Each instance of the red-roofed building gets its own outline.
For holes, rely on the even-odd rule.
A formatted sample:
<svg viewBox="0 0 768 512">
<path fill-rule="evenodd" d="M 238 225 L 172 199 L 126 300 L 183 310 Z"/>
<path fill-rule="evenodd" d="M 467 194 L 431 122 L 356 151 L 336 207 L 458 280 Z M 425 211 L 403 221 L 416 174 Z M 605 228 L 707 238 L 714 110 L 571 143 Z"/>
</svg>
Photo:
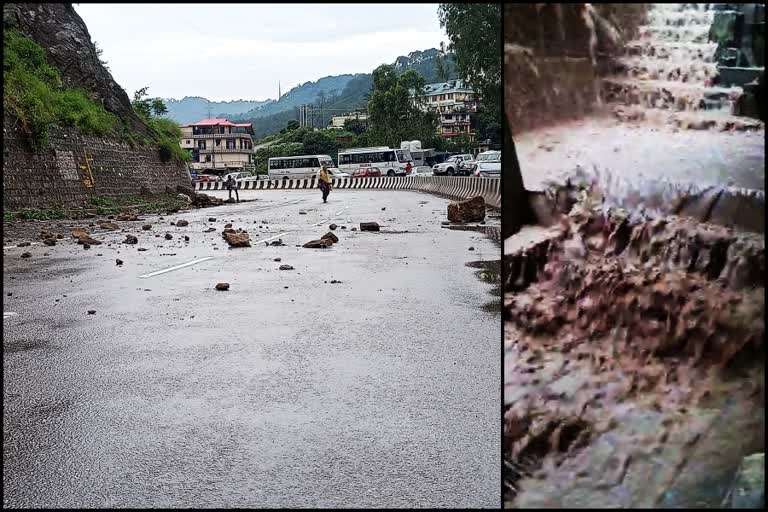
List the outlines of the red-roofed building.
<svg viewBox="0 0 768 512">
<path fill-rule="evenodd" d="M 195 170 L 217 171 L 224 172 L 235 170 L 253 170 L 255 161 L 255 155 L 253 147 L 253 127 L 251 123 L 234 123 L 224 118 L 212 118 L 203 120 L 181 127 L 182 132 L 181 147 L 189 151 L 192 156 L 191 168 Z"/>
</svg>

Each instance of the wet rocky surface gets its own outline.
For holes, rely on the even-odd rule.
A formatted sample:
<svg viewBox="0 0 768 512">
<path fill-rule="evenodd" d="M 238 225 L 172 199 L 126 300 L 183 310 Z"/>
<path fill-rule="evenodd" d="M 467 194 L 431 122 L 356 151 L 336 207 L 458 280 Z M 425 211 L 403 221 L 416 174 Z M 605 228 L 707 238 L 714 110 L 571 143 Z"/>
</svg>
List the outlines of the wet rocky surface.
<svg viewBox="0 0 768 512">
<path fill-rule="evenodd" d="M 631 222 L 625 217 L 612 217 L 578 202 L 550 228 L 528 227 L 505 243 L 505 432 L 504 437 L 506 505 L 513 507 L 720 507 L 743 456 L 764 451 L 764 294 L 765 250 L 764 236 L 677 217 Z"/>
<path fill-rule="evenodd" d="M 483 233 L 442 229 L 448 201 L 431 195 L 399 191 L 338 190 L 323 204 L 315 191 L 242 191 L 241 198 L 260 197 L 260 201 L 118 223 L 120 230 L 103 230 L 78 223 L 44 223 L 47 229 L 64 235 L 54 247 L 43 246 L 38 236 L 43 223 L 7 224 L 4 269 L 4 311 L 15 314 L 4 319 L 4 502 L 5 506 L 138 506 L 497 506 L 499 494 L 499 313 L 484 310 L 494 288 L 492 271 L 464 266 L 468 260 L 498 260 L 499 247 Z M 221 234 L 226 223 L 249 232 L 252 247 L 229 249 Z M 331 222 L 351 229 L 333 231 L 339 242 L 323 250 L 303 249 L 302 243 L 326 235 Z M 84 226 L 102 244 L 84 252 L 69 231 Z M 351 230 L 361 222 L 379 222 L 380 232 Z M 150 277 L 141 277 L 195 260 L 199 263 Z M 231 285 L 226 292 L 215 290 L 217 282 Z M 137 244 L 122 244 L 128 234 L 136 238 Z M 33 241 L 30 247 L 14 246 L 24 240 Z M 33 254 L 29 259 L 18 258 L 24 250 Z M 280 272 L 281 263 L 294 269 Z"/>
</svg>

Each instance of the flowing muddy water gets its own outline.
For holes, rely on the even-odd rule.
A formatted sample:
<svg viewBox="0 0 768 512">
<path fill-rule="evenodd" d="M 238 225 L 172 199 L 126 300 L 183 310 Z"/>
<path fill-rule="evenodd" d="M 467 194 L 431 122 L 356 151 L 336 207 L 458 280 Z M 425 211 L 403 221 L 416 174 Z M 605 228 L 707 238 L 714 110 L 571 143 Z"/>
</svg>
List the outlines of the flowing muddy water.
<svg viewBox="0 0 768 512">
<path fill-rule="evenodd" d="M 740 91 L 712 86 L 714 45 L 705 41 L 712 14 L 709 5 L 683 4 L 670 5 L 652 5 L 648 19 L 602 85 L 603 115 L 531 132 L 515 138 L 526 189 L 540 191 L 537 212 L 543 226 L 529 226 L 505 241 L 503 267 L 505 342 L 505 383 L 504 482 L 506 507 L 720 507 L 742 457 L 764 450 L 764 128 L 761 122 L 732 116 L 731 107 Z"/>
</svg>

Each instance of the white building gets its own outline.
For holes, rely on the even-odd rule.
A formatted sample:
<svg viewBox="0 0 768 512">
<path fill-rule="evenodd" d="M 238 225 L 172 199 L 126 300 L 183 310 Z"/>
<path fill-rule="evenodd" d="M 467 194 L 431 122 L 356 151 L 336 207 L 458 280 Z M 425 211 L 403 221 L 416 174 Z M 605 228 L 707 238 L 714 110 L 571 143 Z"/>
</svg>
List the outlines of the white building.
<svg viewBox="0 0 768 512">
<path fill-rule="evenodd" d="M 336 129 L 343 130 L 345 126 L 346 121 L 359 121 L 363 126 L 367 126 L 368 115 L 365 113 L 351 113 L 332 117 L 328 127 L 330 129 Z"/>
<path fill-rule="evenodd" d="M 463 80 L 451 80 L 451 81 L 426 85 L 425 89 L 426 97 L 426 108 L 437 112 L 439 119 L 439 126 L 438 131 L 441 136 L 449 138 L 461 135 L 468 135 L 472 141 L 475 137 L 476 115 L 479 101 L 476 92 L 466 85 Z"/>
<path fill-rule="evenodd" d="M 192 156 L 191 168 L 195 170 L 218 170 L 223 171 L 243 169 L 247 170 L 253 168 L 255 161 L 255 154 L 253 146 L 253 128 L 251 123 L 232 123 L 226 119 L 212 118 L 181 127 L 182 132 L 181 147 L 189 151 Z"/>
</svg>

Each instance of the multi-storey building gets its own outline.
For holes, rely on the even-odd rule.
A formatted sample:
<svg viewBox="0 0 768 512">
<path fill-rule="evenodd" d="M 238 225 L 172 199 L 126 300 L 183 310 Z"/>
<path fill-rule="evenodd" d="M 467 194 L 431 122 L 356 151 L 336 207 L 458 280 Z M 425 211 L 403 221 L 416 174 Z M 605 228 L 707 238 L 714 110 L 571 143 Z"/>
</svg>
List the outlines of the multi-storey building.
<svg viewBox="0 0 768 512">
<path fill-rule="evenodd" d="M 344 130 L 346 121 L 356 121 L 360 123 L 360 127 L 364 130 L 367 126 L 368 117 L 366 113 L 353 112 L 347 114 L 335 116 L 332 117 L 330 122 L 328 128 L 333 129 Z"/>
<path fill-rule="evenodd" d="M 181 147 L 189 151 L 192 156 L 191 168 L 195 170 L 225 171 L 230 170 L 246 170 L 254 168 L 255 156 L 253 145 L 253 139 L 254 131 L 251 123 L 232 123 L 226 119 L 212 118 L 181 127 L 182 132 Z"/>
<path fill-rule="evenodd" d="M 476 92 L 466 85 L 463 80 L 452 80 L 447 82 L 431 84 L 425 86 L 426 100 L 425 108 L 436 111 L 439 117 L 438 133 L 444 137 L 449 138 L 461 135 L 468 135 L 472 141 L 476 134 L 476 115 L 479 101 Z"/>
</svg>

